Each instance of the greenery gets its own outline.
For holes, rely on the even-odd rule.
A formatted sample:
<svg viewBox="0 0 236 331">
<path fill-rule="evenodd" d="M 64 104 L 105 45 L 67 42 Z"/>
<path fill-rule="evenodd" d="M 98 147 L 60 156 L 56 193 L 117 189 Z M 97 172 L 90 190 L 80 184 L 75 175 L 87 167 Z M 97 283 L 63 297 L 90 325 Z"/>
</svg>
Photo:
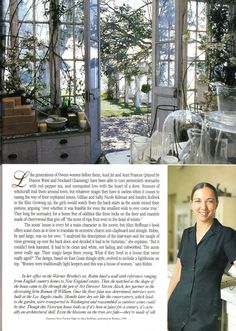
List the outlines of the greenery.
<svg viewBox="0 0 236 331">
<path fill-rule="evenodd" d="M 205 68 L 205 74 L 200 74 L 198 80 L 199 83 L 207 84 L 209 90 L 205 94 L 205 110 L 216 110 L 216 98 L 215 83 L 218 82 L 228 85 L 236 85 L 236 33 L 235 35 L 236 27 L 236 13 L 233 14 L 232 8 L 235 4 L 235 0 L 215 0 L 210 2 L 210 6 L 208 18 L 208 30 L 206 36 L 202 37 L 199 49 L 206 53 Z"/>
<path fill-rule="evenodd" d="M 72 36 L 68 26 L 60 22 L 73 20 L 72 9 L 70 6 L 70 1 L 43 0 L 44 11 L 43 15 L 50 21 L 50 33 L 48 41 L 41 39 L 41 36 L 34 36 L 32 31 L 26 31 L 23 24 L 19 24 L 16 38 L 11 35 L 11 26 L 6 37 L 12 40 L 10 47 L 3 50 L 4 56 L 1 60 L 1 66 L 5 72 L 4 79 L 1 88 L 2 91 L 9 93 L 20 91 L 25 91 L 26 98 L 33 100 L 40 100 L 44 103 L 50 102 L 53 107 L 59 103 L 60 97 L 60 93 L 70 98 L 75 90 L 77 94 L 82 95 L 84 91 L 84 81 L 77 79 L 76 86 L 74 86 L 73 73 L 71 69 L 61 56 L 66 49 L 66 40 Z M 136 76 L 144 74 L 151 76 L 151 54 L 152 44 L 151 37 L 152 33 L 151 20 L 151 12 L 148 18 L 146 7 L 150 10 L 152 2 L 149 0 L 143 0 L 143 7 L 134 9 L 127 4 L 119 6 L 115 5 L 115 1 L 109 0 L 101 0 L 101 65 L 102 71 L 109 79 L 109 85 L 111 88 L 107 91 L 111 99 L 114 97 L 114 91 L 117 83 L 118 75 L 125 77 L 129 84 L 133 81 Z M 45 78 L 50 70 L 50 75 L 57 83 L 58 67 L 68 87 L 59 89 L 57 84 L 53 84 L 49 85 Z M 143 87 L 146 93 L 151 88 L 148 83 Z M 81 0 L 77 0 L 76 5 L 81 10 Z M 24 5 L 23 1 L 19 0 L 18 6 Z M 78 44 L 80 47 L 84 40 L 78 40 Z M 62 45 L 60 38 L 63 36 L 64 41 Z M 81 12 L 77 15 L 83 20 Z M 27 16 L 27 12 L 23 18 L 23 23 Z M 141 67 L 144 62 L 145 70 Z M 12 15 L 17 15 L 17 10 Z M 60 36 L 58 32 L 60 29 Z"/>
<path fill-rule="evenodd" d="M 143 84 L 141 88 L 141 91 L 144 93 L 149 93 L 151 90 L 151 86 L 148 82 L 147 84 Z"/>
<path fill-rule="evenodd" d="M 82 95 L 84 91 L 82 80 L 77 79 L 76 84 L 73 79 L 73 71 L 61 55 L 65 49 L 67 39 L 71 37 L 72 32 L 68 26 L 64 24 L 62 26 L 61 21 L 71 21 L 72 10 L 71 1 L 65 1 L 61 2 L 56 0 L 42 0 L 43 8 L 42 15 L 46 17 L 50 25 L 48 39 L 46 42 L 45 36 L 34 36 L 32 30 L 28 31 L 29 27 L 24 22 L 27 18 L 27 13 L 24 13 L 23 22 L 18 24 L 16 36 L 12 35 L 11 24 L 6 36 L 10 41 L 6 48 L 0 50 L 4 55 L 1 59 L 1 67 L 4 72 L 4 79 L 2 80 L 0 89 L 6 93 L 24 93 L 25 99 L 36 100 L 43 104 L 50 104 L 55 109 L 61 102 L 61 93 L 67 95 L 70 100 L 74 93 Z M 60 79 L 65 82 L 66 88 L 63 90 L 54 83 L 59 81 L 59 74 L 64 78 Z M 78 12 L 82 5 L 81 0 L 77 0 L 74 4 Z M 50 70 L 50 77 L 53 78 L 53 84 L 49 84 L 45 78 L 48 74 Z M 12 14 L 12 21 L 17 20 L 18 10 L 15 10 Z M 19 0 L 17 4 L 18 9 L 25 4 L 23 1 Z M 63 37 L 63 46 L 61 43 L 59 31 Z M 10 7 L 6 10 L 10 15 Z M 29 6 L 28 11 L 32 10 Z"/>
<path fill-rule="evenodd" d="M 105 97 L 107 96 L 102 96 L 101 105 L 101 116 L 115 117 L 120 116 L 142 115 L 146 114 L 150 112 L 150 108 L 144 107 L 137 108 L 129 104 L 115 100 L 109 100 Z"/>
<path fill-rule="evenodd" d="M 236 38 L 235 34 L 236 28 L 236 14 L 232 15 L 232 6 L 235 5 L 235 0 L 216 0 L 210 8 L 210 12 L 208 18 L 208 25 L 210 41 L 207 37 L 202 43 L 203 49 L 206 49 L 207 57 L 206 64 L 208 72 L 208 77 L 211 82 L 222 82 L 228 84 L 235 84 L 235 78 L 234 81 L 230 81 L 229 77 L 228 68 L 234 67 L 236 64 Z"/>
<path fill-rule="evenodd" d="M 41 89 L 45 88 L 45 85 L 42 81 L 42 76 L 45 71 L 45 64 L 49 56 L 46 54 L 38 60 L 37 68 L 36 71 L 33 67 L 33 64 L 38 56 L 37 52 L 41 52 L 46 46 L 44 42 L 39 40 L 31 35 L 27 33 L 24 38 L 19 38 L 17 43 L 15 43 L 13 47 L 8 50 L 7 54 L 2 61 L 2 65 L 7 72 L 2 89 L 9 93 L 24 89 L 27 94 L 28 98 L 35 98 Z"/>
<path fill-rule="evenodd" d="M 115 5 L 115 0 L 112 6 L 109 1 L 103 0 L 101 3 L 101 64 L 102 73 L 108 78 L 108 93 L 110 98 L 117 98 L 117 82 L 121 77 L 125 78 L 129 85 L 136 76 L 144 74 L 150 76 L 151 76 L 151 62 L 152 40 L 152 33 L 151 14 L 149 18 L 144 9 L 151 8 L 151 2 L 145 1 L 143 3 L 143 7 L 136 9 L 134 9 L 127 4 L 124 4 L 120 6 Z M 145 69 L 142 68 L 142 64 L 145 64 Z"/>
</svg>

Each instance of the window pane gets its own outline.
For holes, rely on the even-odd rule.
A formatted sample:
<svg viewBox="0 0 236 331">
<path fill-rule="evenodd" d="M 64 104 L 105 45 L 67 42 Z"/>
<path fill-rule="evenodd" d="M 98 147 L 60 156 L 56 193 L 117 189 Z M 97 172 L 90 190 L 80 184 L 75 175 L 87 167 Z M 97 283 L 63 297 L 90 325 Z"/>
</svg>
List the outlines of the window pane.
<svg viewBox="0 0 236 331">
<path fill-rule="evenodd" d="M 84 20 L 83 15 L 84 17 L 83 7 L 84 5 L 83 4 L 84 0 L 77 0 L 76 2 L 75 0 L 74 11 L 74 22 L 76 23 L 80 23 Z"/>
<path fill-rule="evenodd" d="M 74 62 L 72 61 L 63 61 L 61 64 L 60 76 L 61 82 L 61 94 L 64 95 L 72 95 L 74 92 L 74 82 L 73 84 L 74 76 Z"/>
<path fill-rule="evenodd" d="M 61 17 L 61 22 L 68 23 L 81 23 L 81 22 L 83 18 L 83 0 L 76 0 L 78 1 L 72 0 L 67 0 L 63 2 L 63 10 L 64 12 Z"/>
<path fill-rule="evenodd" d="M 23 69 L 21 69 L 20 74 L 21 80 L 23 85 L 27 85 L 27 84 L 31 83 L 31 82 L 33 78 L 33 63 L 28 62 L 26 67 Z"/>
<path fill-rule="evenodd" d="M 49 38 L 49 26 L 46 24 L 36 24 L 35 27 L 36 46 L 35 49 L 37 58 L 41 58 L 45 56 L 48 52 Z"/>
<path fill-rule="evenodd" d="M 173 87 L 175 83 L 175 46 L 172 42 L 168 44 L 159 44 L 158 43 L 156 52 L 157 64 L 156 72 L 157 82 L 156 80 L 157 86 Z"/>
<path fill-rule="evenodd" d="M 35 24 L 35 31 L 36 29 L 35 35 L 37 39 L 38 37 L 38 39 L 43 41 L 46 45 L 46 42 L 48 45 L 49 39 L 49 25 L 47 24 Z"/>
<path fill-rule="evenodd" d="M 8 24 L 7 22 L 2 25 L 2 30 L 3 42 L 6 48 L 7 44 L 7 38 L 8 40 L 7 36 L 9 32 L 10 27 L 9 26 L 9 22 Z"/>
<path fill-rule="evenodd" d="M 72 59 L 73 57 L 73 47 L 74 43 L 73 34 L 73 27 L 70 25 L 62 25 L 60 31 L 60 54 L 66 59 Z"/>
<path fill-rule="evenodd" d="M 31 23 L 23 23 L 20 25 L 19 32 L 19 37 L 25 38 L 26 37 L 32 36 L 33 34 L 33 24 Z"/>
<path fill-rule="evenodd" d="M 35 21 L 41 22 L 48 21 L 49 19 L 49 3 L 45 3 L 44 1 L 40 0 L 36 0 L 35 3 Z M 46 13 L 48 14 L 45 14 Z"/>
<path fill-rule="evenodd" d="M 99 63 L 98 62 L 98 43 L 96 42 L 91 42 L 90 53 L 90 83 L 91 89 L 95 89 L 99 87 L 98 84 L 98 76 L 99 72 L 98 67 Z"/>
<path fill-rule="evenodd" d="M 174 86 L 175 70 L 175 63 L 173 62 L 161 61 L 157 67 L 157 86 L 168 87 L 172 87 Z"/>
<path fill-rule="evenodd" d="M 2 0 L 2 7 L 3 15 L 3 19 L 8 21 L 9 19 L 9 0 Z"/>
<path fill-rule="evenodd" d="M 76 59 L 84 59 L 85 50 L 84 49 L 84 27 L 82 26 L 76 26 L 75 31 L 75 53 Z"/>
<path fill-rule="evenodd" d="M 196 94 L 192 91 L 187 91 L 187 104 L 190 105 L 191 105 L 191 107 L 194 107 L 195 95 Z M 191 108 L 193 109 L 195 108 Z"/>
<path fill-rule="evenodd" d="M 196 32 L 190 32 L 189 35 L 190 36 L 188 46 L 188 59 L 190 60 L 194 60 L 196 56 L 196 50 L 197 52 L 196 43 Z"/>
<path fill-rule="evenodd" d="M 187 21 L 188 25 L 188 29 L 192 29 L 193 27 L 195 30 L 197 23 L 197 16 L 196 18 L 197 5 L 195 1 L 190 1 L 189 3 L 188 10 Z"/>
<path fill-rule="evenodd" d="M 206 29 L 207 21 L 207 9 L 206 2 L 198 2 L 198 29 L 200 30 L 204 30 Z"/>
<path fill-rule="evenodd" d="M 76 95 L 82 95 L 84 93 L 85 89 L 85 69 L 84 62 L 82 61 L 76 61 Z"/>
<path fill-rule="evenodd" d="M 98 29 L 97 31 L 98 23 L 97 25 L 98 17 L 98 8 L 97 1 L 95 0 L 90 0 L 90 28 L 91 38 L 93 38 L 97 39 L 98 35 Z"/>
<path fill-rule="evenodd" d="M 162 0 L 159 1 L 158 16 L 157 37 L 158 41 L 167 40 L 173 40 L 175 37 L 175 1 L 173 0 L 168 1 Z"/>
<path fill-rule="evenodd" d="M 45 63 L 37 63 L 37 68 L 40 68 L 38 72 L 36 74 L 37 79 L 38 79 L 42 86 L 40 91 L 40 95 L 45 96 L 51 95 L 50 94 L 50 86 L 49 63 L 47 62 Z"/>
<path fill-rule="evenodd" d="M 197 74 L 197 79 L 199 78 L 198 76 L 203 74 L 204 76 L 205 74 L 206 68 L 205 61 L 198 61 L 196 62 Z"/>
<path fill-rule="evenodd" d="M 187 23 L 189 38 L 187 44 L 187 74 L 186 78 L 187 90 L 187 104 L 192 103 L 197 101 L 195 99 L 197 90 L 196 89 L 196 83 L 200 75 L 205 76 L 205 65 L 203 65 L 205 58 L 205 52 L 199 49 L 200 42 L 206 33 L 207 25 L 207 2 L 205 1 L 188 0 L 188 8 Z"/>
<path fill-rule="evenodd" d="M 65 7 L 64 9 L 64 13 L 61 17 L 61 21 L 67 23 L 71 23 L 73 22 L 74 12 L 74 0 L 67 0 L 67 1 L 63 3 Z"/>
<path fill-rule="evenodd" d="M 32 0 L 21 0 L 20 2 L 19 0 L 18 13 L 19 20 L 32 20 L 33 18 L 33 13 Z"/>
<path fill-rule="evenodd" d="M 84 30 L 82 26 L 75 26 L 74 30 L 73 31 L 73 26 L 69 25 L 63 25 L 61 26 L 60 35 L 60 52 L 64 59 L 72 59 L 75 55 L 75 58 L 79 59 L 83 59 L 84 57 Z"/>
<path fill-rule="evenodd" d="M 188 90 L 194 89 L 195 87 L 195 63 L 189 63 L 188 65 L 187 78 L 188 76 L 187 82 L 188 80 L 188 84 L 187 86 Z"/>
<path fill-rule="evenodd" d="M 158 80 L 157 85 L 160 86 L 168 86 L 168 62 L 164 62 L 164 60 L 162 63 L 161 61 L 157 67 L 157 76 Z"/>
<path fill-rule="evenodd" d="M 206 57 L 206 55 L 205 50 L 204 52 L 201 48 L 200 50 L 198 46 L 197 49 L 197 60 L 199 60 L 204 61 Z M 201 35 L 203 35 L 202 32 Z M 200 40 L 199 37 L 198 40 Z"/>
<path fill-rule="evenodd" d="M 175 58 L 175 47 L 173 43 L 167 43 L 163 44 L 158 44 L 157 48 L 158 54 L 157 53 L 158 59 L 163 60 L 172 60 L 172 62 Z"/>
</svg>

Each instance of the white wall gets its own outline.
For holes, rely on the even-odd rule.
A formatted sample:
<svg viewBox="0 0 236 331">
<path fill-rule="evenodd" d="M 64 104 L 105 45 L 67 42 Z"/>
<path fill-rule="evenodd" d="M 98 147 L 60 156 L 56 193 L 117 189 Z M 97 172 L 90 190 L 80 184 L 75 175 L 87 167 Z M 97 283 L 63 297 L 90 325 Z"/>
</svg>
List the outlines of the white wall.
<svg viewBox="0 0 236 331">
<path fill-rule="evenodd" d="M 220 165 L 200 165 L 192 166 L 168 166 L 168 194 L 176 194 L 176 202 L 182 202 L 188 200 L 187 198 L 191 195 L 192 188 L 199 182 L 209 182 L 215 186 L 219 183 L 220 184 L 219 188 L 223 191 L 225 187 L 228 192 L 232 193 L 232 196 L 236 196 L 236 166 Z"/>
<path fill-rule="evenodd" d="M 208 182 L 215 186 L 219 183 L 220 185 L 219 187 L 222 191 L 226 188 L 228 192 L 232 193 L 232 196 L 236 196 L 236 166 L 218 165 L 198 165 L 194 166 L 189 165 L 187 166 L 168 166 L 168 192 L 169 196 L 168 205 L 168 246 L 169 256 L 171 256 L 171 252 L 173 251 L 175 234 L 174 231 L 174 207 L 175 203 L 181 203 L 189 200 L 191 193 L 193 187 L 197 184 L 201 182 Z"/>
</svg>

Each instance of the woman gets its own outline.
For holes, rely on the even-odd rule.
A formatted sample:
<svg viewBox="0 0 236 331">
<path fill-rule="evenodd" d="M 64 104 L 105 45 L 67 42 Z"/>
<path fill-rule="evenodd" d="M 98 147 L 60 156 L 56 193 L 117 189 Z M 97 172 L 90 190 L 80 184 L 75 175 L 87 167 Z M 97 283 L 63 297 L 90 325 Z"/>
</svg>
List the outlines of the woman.
<svg viewBox="0 0 236 331">
<path fill-rule="evenodd" d="M 169 299 L 168 306 L 168 331 L 220 331 L 221 319 L 221 306 L 220 289 L 221 279 L 228 262 L 233 263 L 236 267 L 236 231 L 228 227 L 223 226 L 214 217 L 218 202 L 217 192 L 214 186 L 208 183 L 200 183 L 193 188 L 191 196 L 191 206 L 196 218 L 196 225 L 184 230 L 179 250 L 175 269 L 169 285 L 168 294 Z"/>
</svg>

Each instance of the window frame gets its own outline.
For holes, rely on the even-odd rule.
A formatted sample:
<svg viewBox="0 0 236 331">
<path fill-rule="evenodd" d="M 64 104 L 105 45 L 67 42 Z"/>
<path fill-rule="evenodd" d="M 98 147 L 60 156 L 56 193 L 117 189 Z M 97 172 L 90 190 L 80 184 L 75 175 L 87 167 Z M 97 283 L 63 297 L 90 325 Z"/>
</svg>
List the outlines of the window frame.
<svg viewBox="0 0 236 331">
<path fill-rule="evenodd" d="M 47 19 L 39 19 L 43 16 L 36 15 L 37 5 L 37 0 L 33 0 L 30 5 L 32 12 L 31 18 L 21 19 L 19 17 L 19 5 L 21 1 L 9 0 L 10 1 L 5 0 L 5 5 L 2 11 L 1 25 L 5 28 L 2 29 L 3 39 L 5 38 L 5 47 L 2 48 L 6 58 L 10 52 L 15 46 L 16 52 L 15 60 L 17 61 L 18 54 L 17 49 L 19 41 L 19 32 L 22 28 L 24 24 L 28 24 L 32 25 L 31 35 L 35 38 L 37 37 L 37 25 L 47 25 L 48 33 L 47 39 L 49 40 L 48 46 L 49 57 L 47 62 L 48 72 L 45 73 L 50 77 L 46 81 L 48 89 L 47 93 L 43 92 L 43 98 L 50 100 L 51 105 L 61 105 L 63 97 L 67 97 L 70 101 L 69 104 L 74 103 L 78 101 L 83 102 L 83 95 L 85 87 L 81 82 L 85 81 L 85 58 L 84 34 L 83 7 L 81 7 L 81 20 L 72 19 L 70 22 L 65 20 L 60 21 L 57 26 L 53 25 L 52 14 L 51 10 Z M 72 43 L 72 48 L 70 52 L 70 57 L 65 57 L 61 54 L 60 43 L 60 29 L 65 26 L 70 27 Z M 68 85 L 71 84 L 72 88 L 68 88 L 66 92 L 62 90 L 62 72 L 67 72 L 62 67 L 66 68 L 68 61 L 71 65 L 72 76 L 67 75 Z M 34 60 L 32 63 L 32 73 L 33 77 L 30 84 L 35 87 L 37 70 L 39 62 L 39 59 L 35 56 Z M 76 53 L 77 33 L 76 27 L 78 27 L 82 30 L 81 34 L 82 42 L 80 46 L 82 51 Z M 1 89 L 4 90 L 3 85 L 7 74 L 7 70 L 1 70 Z M 76 8 L 75 4 L 80 1 L 83 5 L 83 1 L 72 0 L 67 2 L 73 1 L 72 15 L 74 19 Z M 60 4 L 60 0 L 54 0 L 54 3 Z M 81 84 L 80 89 L 77 88 L 80 81 Z M 49 1 L 47 6 L 51 6 L 51 1 Z M 7 28 L 9 25 L 9 30 L 4 32 Z M 37 49 L 37 45 L 35 42 L 35 49 Z M 76 56 L 81 53 L 81 57 Z M 53 49 L 51 49 L 51 45 L 53 45 Z M 20 71 L 17 72 L 20 76 Z M 79 67 L 81 71 L 79 74 Z"/>
</svg>

